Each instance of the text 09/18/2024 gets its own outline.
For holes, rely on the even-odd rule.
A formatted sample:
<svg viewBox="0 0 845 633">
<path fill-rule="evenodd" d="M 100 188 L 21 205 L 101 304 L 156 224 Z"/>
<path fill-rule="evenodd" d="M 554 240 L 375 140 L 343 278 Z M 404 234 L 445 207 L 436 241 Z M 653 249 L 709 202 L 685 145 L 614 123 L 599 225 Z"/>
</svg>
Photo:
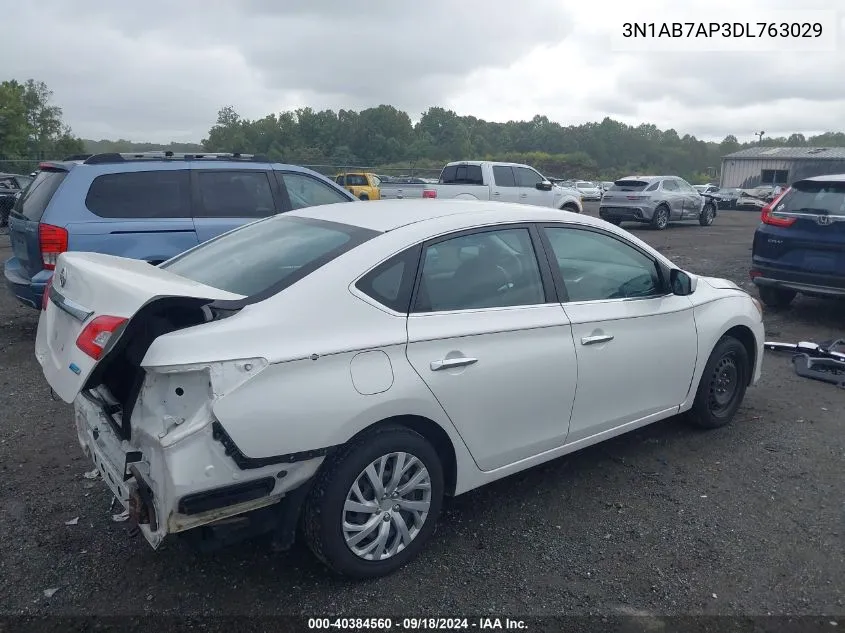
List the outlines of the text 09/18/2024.
<svg viewBox="0 0 845 633">
<path fill-rule="evenodd" d="M 773 12 L 769 15 L 764 16 L 723 16 L 719 19 L 706 20 L 693 20 L 688 16 L 678 16 L 678 19 L 653 21 L 639 19 L 624 19 L 619 22 L 613 36 L 613 51 L 688 51 L 692 52 L 727 51 L 765 52 L 770 51 L 836 51 L 840 25 L 835 11 L 792 11 L 787 12 Z"/>
</svg>

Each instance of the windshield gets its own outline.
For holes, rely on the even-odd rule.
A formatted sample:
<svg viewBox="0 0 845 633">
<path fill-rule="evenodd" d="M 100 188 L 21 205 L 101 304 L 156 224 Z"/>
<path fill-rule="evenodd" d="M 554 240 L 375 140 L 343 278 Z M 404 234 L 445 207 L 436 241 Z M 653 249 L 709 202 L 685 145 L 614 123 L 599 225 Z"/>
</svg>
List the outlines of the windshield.
<svg viewBox="0 0 845 633">
<path fill-rule="evenodd" d="M 349 225 L 285 215 L 254 222 L 212 240 L 161 265 L 170 272 L 203 284 L 245 296 L 257 295 L 272 288 L 279 291 L 378 233 Z"/>
<path fill-rule="evenodd" d="M 796 183 L 793 187 L 780 201 L 775 209 L 775 213 L 806 213 L 822 215 L 845 215 L 845 182 L 822 182 L 806 181 L 801 183 Z"/>
</svg>

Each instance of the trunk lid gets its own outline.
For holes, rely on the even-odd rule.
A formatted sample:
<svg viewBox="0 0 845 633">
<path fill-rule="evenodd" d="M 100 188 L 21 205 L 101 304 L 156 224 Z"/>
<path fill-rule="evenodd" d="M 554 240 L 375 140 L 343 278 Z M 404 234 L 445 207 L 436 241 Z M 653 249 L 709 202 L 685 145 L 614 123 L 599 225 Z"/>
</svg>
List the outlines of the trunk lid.
<svg viewBox="0 0 845 633">
<path fill-rule="evenodd" d="M 36 357 L 51 388 L 63 401 L 71 403 L 83 388 L 94 370 L 108 355 L 125 331 L 131 320 L 142 308 L 159 299 L 186 298 L 207 301 L 240 299 L 244 296 L 208 286 L 171 273 L 142 261 L 95 253 L 64 253 L 58 257 L 55 273 L 48 287 L 49 298 L 41 312 L 36 339 Z"/>
<path fill-rule="evenodd" d="M 42 164 L 39 173 L 31 184 L 16 201 L 9 218 L 9 231 L 13 254 L 21 263 L 22 267 L 31 277 L 44 269 L 40 244 L 39 227 L 43 216 L 55 193 L 64 181 L 68 174 L 67 168 L 62 166 Z"/>
</svg>

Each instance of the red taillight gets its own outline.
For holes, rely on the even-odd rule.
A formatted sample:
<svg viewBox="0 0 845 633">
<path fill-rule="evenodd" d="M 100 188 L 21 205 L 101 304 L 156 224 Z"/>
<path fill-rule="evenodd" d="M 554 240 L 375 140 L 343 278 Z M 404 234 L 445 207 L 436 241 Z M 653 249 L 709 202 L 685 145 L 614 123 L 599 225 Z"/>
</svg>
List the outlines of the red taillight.
<svg viewBox="0 0 845 633">
<path fill-rule="evenodd" d="M 42 303 L 41 310 L 47 310 L 47 305 L 49 301 L 49 292 L 51 287 L 52 281 L 52 275 L 48 279 L 43 292 L 42 299 Z"/>
<path fill-rule="evenodd" d="M 436 190 L 430 189 L 424 189 L 423 192 L 422 197 L 425 199 L 433 199 L 437 197 L 437 194 Z"/>
<path fill-rule="evenodd" d="M 111 337 L 117 329 L 126 323 L 127 319 L 120 317 L 104 315 L 94 318 L 82 331 L 79 335 L 76 342 L 77 347 L 87 355 L 96 360 L 99 360 Z"/>
<path fill-rule="evenodd" d="M 762 276 L 762 272 L 761 272 L 757 270 L 751 270 L 750 273 L 750 277 L 752 280 L 758 277 Z"/>
<path fill-rule="evenodd" d="M 627 196 L 626 195 L 626 199 L 632 201 L 636 201 L 643 200 L 647 198 L 647 196 L 631 195 Z"/>
<path fill-rule="evenodd" d="M 68 245 L 68 233 L 66 229 L 47 224 L 39 224 L 39 243 L 44 269 L 50 270 L 54 270 L 58 256 L 62 253 L 67 251 Z"/>
<path fill-rule="evenodd" d="M 796 218 L 792 217 L 781 217 L 773 215 L 773 210 L 784 196 L 792 190 L 788 188 L 771 202 L 764 206 L 761 211 L 761 221 L 766 224 L 774 226 L 787 227 L 795 223 Z"/>
</svg>

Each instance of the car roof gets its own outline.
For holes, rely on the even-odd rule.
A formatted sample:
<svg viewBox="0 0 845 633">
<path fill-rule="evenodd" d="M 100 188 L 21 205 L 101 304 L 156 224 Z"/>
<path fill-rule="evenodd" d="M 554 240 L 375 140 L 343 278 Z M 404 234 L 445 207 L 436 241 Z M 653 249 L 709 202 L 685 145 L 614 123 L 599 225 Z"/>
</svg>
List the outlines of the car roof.
<svg viewBox="0 0 845 633">
<path fill-rule="evenodd" d="M 845 182 L 845 174 L 829 174 L 827 175 L 823 175 L 805 178 L 795 182 Z"/>
<path fill-rule="evenodd" d="M 511 203 L 470 200 L 387 200 L 351 203 L 339 203 L 303 208 L 287 213 L 301 217 L 353 225 L 372 230 L 386 232 L 415 223 L 434 221 L 445 217 L 465 215 L 467 219 L 467 228 L 480 225 L 505 221 L 543 222 L 548 221 L 558 221 L 571 215 L 577 218 L 580 223 L 603 226 L 605 222 L 585 215 L 575 214 L 548 207 Z"/>
</svg>

